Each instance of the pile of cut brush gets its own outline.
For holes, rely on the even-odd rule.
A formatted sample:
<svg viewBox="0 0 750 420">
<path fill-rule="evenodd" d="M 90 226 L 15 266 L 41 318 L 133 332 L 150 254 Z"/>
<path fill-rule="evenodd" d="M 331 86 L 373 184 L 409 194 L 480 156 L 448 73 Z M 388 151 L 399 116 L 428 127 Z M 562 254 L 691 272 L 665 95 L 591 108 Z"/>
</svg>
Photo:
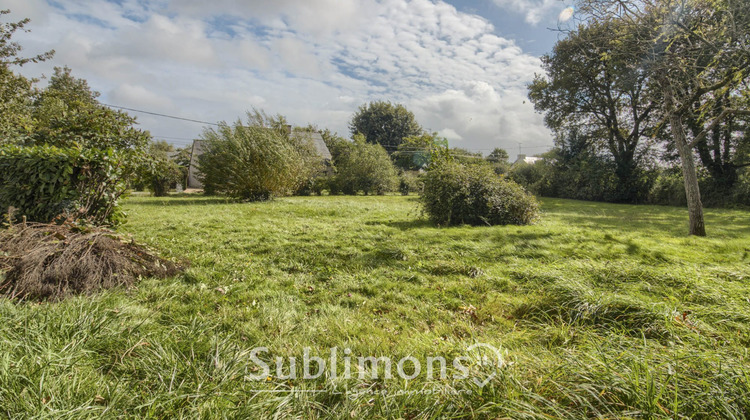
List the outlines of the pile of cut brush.
<svg viewBox="0 0 750 420">
<path fill-rule="evenodd" d="M 17 299 L 58 300 L 68 295 L 89 293 L 118 286 L 131 286 L 141 277 L 154 277 L 163 278 L 173 276 L 183 270 L 181 266 L 158 256 L 151 250 L 108 229 L 83 226 L 68 222 L 60 224 L 25 223 L 13 225 L 0 231 L 0 294 Z"/>
</svg>

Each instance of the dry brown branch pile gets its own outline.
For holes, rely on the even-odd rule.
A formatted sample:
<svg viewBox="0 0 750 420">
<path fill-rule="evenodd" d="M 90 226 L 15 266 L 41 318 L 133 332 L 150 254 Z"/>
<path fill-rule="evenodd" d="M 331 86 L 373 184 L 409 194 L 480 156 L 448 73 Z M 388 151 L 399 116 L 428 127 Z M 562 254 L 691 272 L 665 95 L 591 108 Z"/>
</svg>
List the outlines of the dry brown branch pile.
<svg viewBox="0 0 750 420">
<path fill-rule="evenodd" d="M 123 285 L 128 286 L 134 284 L 141 276 L 163 278 L 172 276 L 183 270 L 181 266 L 157 256 L 150 250 L 109 230 L 100 228 L 81 227 L 67 223 L 61 225 L 32 223 L 15 225 L 0 232 L 0 294 L 17 299 L 57 300 L 72 294 L 84 294 Z"/>
</svg>

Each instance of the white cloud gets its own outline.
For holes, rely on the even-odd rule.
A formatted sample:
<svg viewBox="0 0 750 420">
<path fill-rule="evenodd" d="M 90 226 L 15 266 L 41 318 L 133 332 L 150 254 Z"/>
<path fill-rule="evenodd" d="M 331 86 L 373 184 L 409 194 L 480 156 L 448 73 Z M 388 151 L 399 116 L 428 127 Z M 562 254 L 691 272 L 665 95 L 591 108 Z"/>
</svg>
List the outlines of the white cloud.
<svg viewBox="0 0 750 420">
<path fill-rule="evenodd" d="M 523 14 L 526 22 L 533 25 L 537 25 L 552 9 L 559 8 L 561 4 L 561 0 L 491 0 L 499 7 L 511 10 L 515 12 Z"/>
<path fill-rule="evenodd" d="M 529 144 L 544 144 L 549 142 L 549 134 L 542 124 L 542 117 L 533 112 L 533 107 L 526 101 L 524 91 L 519 89 L 506 91 L 501 93 L 487 83 L 479 81 L 467 82 L 461 89 L 452 89 L 414 101 L 412 105 L 420 118 L 428 127 L 449 139 L 450 145 L 486 152 L 498 146 L 512 151 L 519 142 Z"/>
<path fill-rule="evenodd" d="M 206 121 L 233 120 L 252 107 L 261 107 L 271 113 L 284 113 L 291 122 L 302 125 L 310 122 L 348 135 L 347 120 L 362 102 L 381 99 L 401 102 L 414 111 L 422 125 L 451 139 L 455 145 L 477 149 L 515 146 L 515 141 L 549 142 L 549 134 L 529 103 L 525 103 L 525 85 L 540 68 L 539 58 L 524 53 L 514 41 L 497 35 L 492 24 L 482 17 L 460 12 L 446 2 L 423 0 L 296 0 L 239 2 L 230 0 L 141 1 L 125 0 L 121 5 L 101 0 L 94 5 L 82 0 L 64 2 L 59 8 L 34 0 L 37 4 L 31 34 L 23 34 L 22 44 L 33 51 L 55 48 L 58 52 L 52 63 L 23 67 L 23 73 L 35 76 L 50 71 L 52 65 L 70 65 L 77 76 L 87 78 L 94 89 L 104 92 L 103 101 Z M 200 133 L 200 125 L 142 115 L 138 116 L 143 126 L 158 135 L 191 138 Z M 519 9 L 529 17 L 535 16 L 523 0 L 494 0 Z M 542 9 L 552 0 L 540 0 Z"/>
<path fill-rule="evenodd" d="M 174 109 L 172 102 L 169 98 L 162 96 L 143 86 L 125 83 L 118 86 L 107 94 L 108 99 L 115 103 L 130 107 L 145 109 L 162 109 L 160 110 Z"/>
<path fill-rule="evenodd" d="M 276 51 L 287 69 L 297 75 L 315 77 L 320 76 L 321 72 L 319 58 L 310 51 L 311 47 L 303 41 L 289 36 L 275 40 L 273 50 Z"/>
</svg>

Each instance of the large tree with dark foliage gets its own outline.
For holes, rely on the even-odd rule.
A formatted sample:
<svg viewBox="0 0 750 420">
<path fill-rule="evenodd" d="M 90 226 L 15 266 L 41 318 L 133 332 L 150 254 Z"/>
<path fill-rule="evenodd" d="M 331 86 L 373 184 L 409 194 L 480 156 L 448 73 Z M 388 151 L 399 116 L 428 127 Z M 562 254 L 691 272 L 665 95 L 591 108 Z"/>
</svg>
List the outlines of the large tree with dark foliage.
<svg viewBox="0 0 750 420">
<path fill-rule="evenodd" d="M 618 50 L 618 45 L 629 40 L 624 25 L 616 20 L 602 20 L 579 26 L 556 44 L 552 53 L 542 58 L 545 74 L 536 76 L 534 81 L 529 87 L 529 96 L 538 111 L 545 112 L 545 121 L 548 127 L 559 134 L 571 129 L 584 130 L 589 138 L 598 140 L 612 157 L 618 182 L 618 190 L 613 201 L 638 202 L 643 198 L 638 195 L 645 189 L 639 184 L 642 177 L 640 163 L 645 159 L 648 149 L 643 142 L 653 130 L 657 104 L 648 100 L 645 89 L 649 76 L 638 67 L 639 58 Z"/>
<path fill-rule="evenodd" d="M 405 138 L 422 134 L 422 128 L 417 122 L 413 113 L 408 110 L 402 105 L 384 101 L 376 101 L 360 106 L 348 125 L 352 136 L 359 134 L 364 135 L 368 143 L 381 144 L 389 154 L 395 152 Z"/>
<path fill-rule="evenodd" d="M 706 235 L 694 151 L 719 126 L 726 123 L 728 117 L 750 114 L 750 110 L 728 106 L 718 112 L 712 112 L 727 93 L 736 92 L 747 85 L 750 74 L 750 3 L 746 0 L 580 0 L 578 10 L 584 23 L 581 28 L 613 28 L 594 38 L 593 46 L 607 46 L 596 51 L 600 60 L 608 61 L 612 57 L 622 65 L 616 74 L 631 74 L 635 79 L 643 81 L 642 91 L 648 100 L 643 102 L 644 110 L 651 108 L 660 116 L 652 134 L 668 133 L 679 156 L 688 204 L 690 234 L 702 236 Z M 690 133 L 690 119 L 700 114 L 701 121 L 694 133 Z M 572 89 L 570 99 L 586 98 L 590 96 Z M 586 109 L 588 102 L 573 107 L 572 114 Z M 602 90 L 596 96 L 607 98 L 610 91 Z M 605 102 L 594 107 L 606 110 L 610 103 Z M 607 33 L 616 34 L 615 42 L 606 42 L 610 37 Z M 599 78 L 607 81 L 606 73 L 600 73 Z M 637 113 L 633 112 L 632 123 L 637 119 Z M 536 101 L 546 99 L 541 95 Z"/>
</svg>

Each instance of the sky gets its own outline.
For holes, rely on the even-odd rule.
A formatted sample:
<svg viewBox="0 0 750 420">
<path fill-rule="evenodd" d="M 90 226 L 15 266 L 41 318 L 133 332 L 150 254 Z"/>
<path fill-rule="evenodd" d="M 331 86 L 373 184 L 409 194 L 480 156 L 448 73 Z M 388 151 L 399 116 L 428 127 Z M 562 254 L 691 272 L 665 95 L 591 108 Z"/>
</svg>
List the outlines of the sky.
<svg viewBox="0 0 750 420">
<path fill-rule="evenodd" d="M 528 99 L 526 86 L 540 70 L 540 56 L 550 51 L 558 37 L 561 12 L 571 4 L 563 0 L 210 0 L 2 0 L 2 9 L 11 9 L 10 19 L 30 18 L 29 31 L 13 37 L 24 47 L 24 57 L 53 49 L 57 52 L 52 60 L 16 69 L 28 77 L 50 76 L 54 66 L 67 66 L 99 93 L 102 103 L 209 122 L 234 121 L 253 108 L 286 116 L 291 124 L 304 126 L 310 123 L 350 138 L 348 122 L 360 105 L 380 99 L 402 104 L 412 111 L 423 128 L 447 138 L 450 145 L 488 154 L 495 146 L 508 150 L 511 155 L 543 153 L 552 143 L 550 133 Z M 129 111 L 137 118 L 141 128 L 179 147 L 186 146 L 206 128 L 201 124 Z"/>
</svg>

